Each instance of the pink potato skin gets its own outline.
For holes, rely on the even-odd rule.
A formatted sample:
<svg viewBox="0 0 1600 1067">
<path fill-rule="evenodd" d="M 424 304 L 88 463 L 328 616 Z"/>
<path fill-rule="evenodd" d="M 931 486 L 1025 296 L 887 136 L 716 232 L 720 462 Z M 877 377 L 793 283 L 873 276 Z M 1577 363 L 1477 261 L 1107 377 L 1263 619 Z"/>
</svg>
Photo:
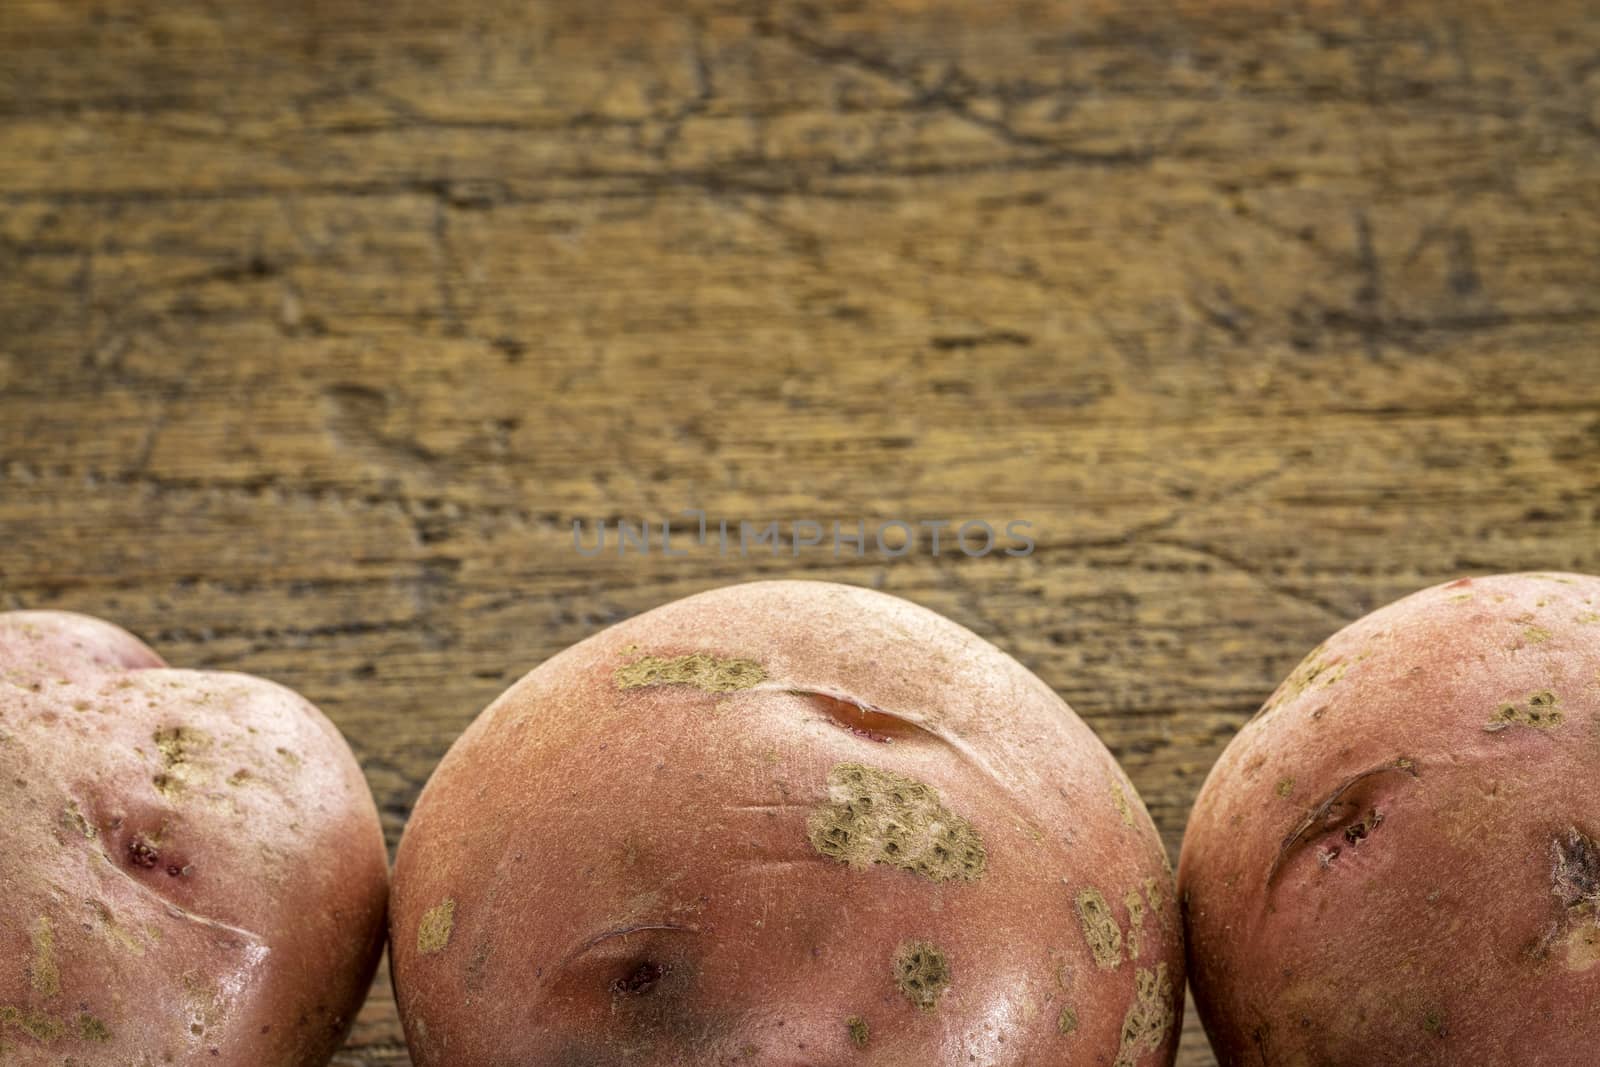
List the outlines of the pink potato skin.
<svg viewBox="0 0 1600 1067">
<path fill-rule="evenodd" d="M 409 1045 L 417 1067 L 760 1064 L 767 1067 L 851 1064 L 1170 1067 L 1175 1054 L 1183 981 L 1179 920 L 1162 846 L 1145 810 L 1108 751 L 1060 699 L 1020 664 L 966 630 L 916 605 L 859 587 L 780 580 L 727 587 L 673 602 L 601 632 L 545 662 L 497 699 L 453 746 L 423 792 L 398 851 L 391 922 L 392 966 Z M 979 876 L 941 878 L 889 862 L 846 863 L 814 845 L 811 820 L 841 797 L 840 767 L 861 766 L 929 787 L 950 818 L 967 820 L 985 852 Z M 624 688 L 620 671 L 697 654 L 758 664 L 762 678 L 722 692 L 684 681 Z M 1097 964 L 1075 901 L 1093 888 L 1107 901 L 1120 946 Z M 907 946 L 931 947 L 944 964 L 926 1003 L 902 982 Z"/>
<path fill-rule="evenodd" d="M 1195 999 L 1222 1066 L 1294 1067 L 1429 1065 L 1591 1067 L 1600 1061 L 1600 772 L 1600 579 L 1573 574 L 1519 575 L 1466 579 L 1418 592 L 1352 623 L 1314 651 L 1229 745 L 1199 794 L 1185 838 L 1179 873 Z"/>
<path fill-rule="evenodd" d="M 382 946 L 387 880 L 385 851 L 375 806 L 354 758 L 335 728 L 305 700 L 276 684 L 240 674 L 169 669 L 147 646 L 108 622 L 61 612 L 0 613 L 0 1062 L 10 1067 L 199 1067 L 323 1067 L 339 1047 L 368 988 Z"/>
</svg>

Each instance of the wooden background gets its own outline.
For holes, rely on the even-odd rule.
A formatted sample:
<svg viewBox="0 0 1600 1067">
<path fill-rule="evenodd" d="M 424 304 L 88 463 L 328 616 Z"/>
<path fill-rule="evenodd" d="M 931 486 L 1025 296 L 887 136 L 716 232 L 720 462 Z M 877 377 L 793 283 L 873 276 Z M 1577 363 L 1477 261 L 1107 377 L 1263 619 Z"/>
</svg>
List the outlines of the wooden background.
<svg viewBox="0 0 1600 1067">
<path fill-rule="evenodd" d="M 0 0 L 0 607 L 76 608 L 127 624 L 179 665 L 239 668 L 286 682 L 326 708 L 358 750 L 394 840 L 430 767 L 471 717 L 520 672 L 608 623 L 692 591 L 753 576 L 798 575 L 874 585 L 927 604 L 994 640 L 1062 692 L 1123 760 L 1176 854 L 1189 802 L 1227 738 L 1310 646 L 1339 625 L 1408 590 L 1462 574 L 1521 568 L 1600 570 L 1600 4 L 1564 2 L 894 2 L 740 3 Z M 690 506 L 738 520 L 1029 519 L 1040 544 L 1032 557 L 871 559 L 578 556 L 572 520 L 664 518 Z M 381 980 L 339 1065 L 407 1063 L 385 980 Z M 1182 1064 L 1211 1063 L 1191 1014 Z"/>
</svg>

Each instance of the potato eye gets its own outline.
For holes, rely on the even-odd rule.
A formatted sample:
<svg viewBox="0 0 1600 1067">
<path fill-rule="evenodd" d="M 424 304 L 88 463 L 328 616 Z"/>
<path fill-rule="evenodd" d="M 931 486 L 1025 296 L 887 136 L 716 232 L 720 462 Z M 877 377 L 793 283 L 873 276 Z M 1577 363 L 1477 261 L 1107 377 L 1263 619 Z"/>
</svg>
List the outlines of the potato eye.
<svg viewBox="0 0 1600 1067">
<path fill-rule="evenodd" d="M 667 965 L 649 961 L 642 961 L 627 975 L 613 981 L 611 988 L 614 995 L 625 996 L 642 995 L 650 992 L 653 988 L 671 970 Z"/>
</svg>

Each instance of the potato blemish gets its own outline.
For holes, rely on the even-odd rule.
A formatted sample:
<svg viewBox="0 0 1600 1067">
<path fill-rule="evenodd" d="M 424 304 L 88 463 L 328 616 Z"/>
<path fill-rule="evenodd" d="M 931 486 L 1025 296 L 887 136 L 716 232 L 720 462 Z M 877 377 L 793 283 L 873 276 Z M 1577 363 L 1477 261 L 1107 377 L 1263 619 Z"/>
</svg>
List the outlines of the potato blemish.
<svg viewBox="0 0 1600 1067">
<path fill-rule="evenodd" d="M 1504 704 L 1497 711 L 1494 718 L 1484 726 L 1485 732 L 1497 732 L 1513 725 L 1520 725 L 1540 729 L 1550 729 L 1563 723 L 1564 715 L 1558 704 L 1556 696 L 1550 691 L 1540 691 L 1529 696 L 1523 705 Z"/>
<path fill-rule="evenodd" d="M 854 698 L 812 689 L 790 689 L 791 694 L 808 700 L 815 709 L 822 713 L 823 720 L 864 739 L 883 744 L 893 743 L 897 738 L 910 738 L 928 734 L 924 727 L 902 716 L 873 707 Z"/>
<path fill-rule="evenodd" d="M 202 732 L 191 727 L 180 726 L 156 731 L 153 738 L 162 762 L 162 770 L 155 775 L 152 782 L 157 791 L 169 799 L 173 799 L 187 787 L 198 780 L 201 771 L 192 759 L 210 746 L 210 738 Z"/>
<path fill-rule="evenodd" d="M 30 983 L 35 992 L 45 998 L 53 997 L 60 992 L 60 977 L 54 951 L 55 943 L 53 926 L 47 917 L 39 916 L 31 935 L 33 954 L 29 966 Z"/>
<path fill-rule="evenodd" d="M 951 972 L 947 958 L 937 947 L 927 942 L 909 942 L 901 945 L 893 957 L 893 968 L 896 985 L 913 1004 L 925 1011 L 934 1010 L 938 999 L 950 984 Z"/>
<path fill-rule="evenodd" d="M 1159 918 L 1162 914 L 1164 902 L 1164 895 L 1159 881 L 1153 877 L 1148 877 L 1143 880 L 1145 896 L 1153 913 Z"/>
<path fill-rule="evenodd" d="M 619 690 L 678 684 L 689 685 L 707 692 L 729 692 L 751 688 L 766 680 L 766 672 L 760 664 L 746 659 L 722 659 L 705 653 L 668 657 L 644 656 L 617 669 L 615 677 Z"/>
<path fill-rule="evenodd" d="M 647 994 L 672 970 L 668 965 L 646 960 L 639 963 L 626 975 L 613 980 L 610 987 L 614 996 L 635 996 Z"/>
<path fill-rule="evenodd" d="M 863 1048 L 867 1045 L 870 1035 L 870 1028 L 865 1019 L 860 1016 L 851 1016 L 846 1023 L 850 1040 L 855 1047 Z"/>
<path fill-rule="evenodd" d="M 129 861 L 135 866 L 144 869 L 154 869 L 160 862 L 160 852 L 144 835 L 137 835 L 128 842 Z"/>
<path fill-rule="evenodd" d="M 1159 964 L 1154 972 L 1140 967 L 1135 974 L 1135 999 L 1124 1018 L 1118 1052 L 1112 1067 L 1133 1067 L 1141 1057 L 1160 1048 L 1173 1022 L 1172 986 L 1164 964 Z"/>
<path fill-rule="evenodd" d="M 454 899 L 447 899 L 440 904 L 428 910 L 423 916 L 418 928 L 417 941 L 417 949 L 420 955 L 430 955 L 441 951 L 447 947 L 452 935 L 455 906 Z"/>
<path fill-rule="evenodd" d="M 1089 887 L 1082 890 L 1076 895 L 1075 902 L 1085 937 L 1089 944 L 1096 964 L 1103 969 L 1114 969 L 1122 963 L 1122 932 L 1104 896 L 1097 888 Z"/>
<path fill-rule="evenodd" d="M 69 802 L 62 814 L 62 823 L 72 831 L 92 841 L 98 834 L 97 828 L 93 826 L 83 814 L 76 800 Z"/>
<path fill-rule="evenodd" d="M 1129 914 L 1129 926 L 1126 937 L 1127 954 L 1128 960 L 1137 960 L 1141 953 L 1142 945 L 1142 933 L 1145 910 L 1144 902 L 1137 890 L 1130 890 L 1123 899 Z"/>
<path fill-rule="evenodd" d="M 1552 890 L 1564 906 L 1569 909 L 1600 903 L 1600 845 L 1576 828 L 1570 827 L 1552 841 Z"/>
<path fill-rule="evenodd" d="M 898 773 L 851 762 L 836 765 L 828 776 L 828 803 L 814 810 L 808 818 L 808 837 L 815 851 L 861 870 L 879 863 L 916 873 L 937 882 L 951 880 L 978 881 L 985 873 L 986 853 L 978 832 L 967 820 L 946 808 L 935 790 L 919 780 Z"/>
<path fill-rule="evenodd" d="M 216 1028 L 226 1020 L 228 1005 L 222 990 L 198 971 L 185 971 L 181 977 L 184 988 L 184 1005 L 186 1009 L 189 1033 L 202 1038 L 207 1032 Z"/>
<path fill-rule="evenodd" d="M 65 1031 L 63 1024 L 56 1018 L 44 1012 L 32 1011 L 25 1013 L 20 1009 L 9 1005 L 0 1006 L 0 1031 L 8 1026 L 15 1027 L 30 1037 L 43 1043 L 51 1042 L 61 1037 Z"/>
<path fill-rule="evenodd" d="M 84 1041 L 105 1042 L 110 1040 L 111 1034 L 104 1022 L 94 1016 L 87 1013 L 81 1013 L 78 1018 L 78 1036 Z"/>
<path fill-rule="evenodd" d="M 1266 883 L 1270 886 L 1292 853 L 1301 847 L 1326 835 L 1341 831 L 1344 840 L 1352 845 L 1367 838 L 1383 819 L 1383 815 L 1368 798 L 1375 791 L 1371 781 L 1376 777 L 1397 772 L 1420 779 L 1415 760 L 1399 756 L 1394 762 L 1379 765 L 1345 779 L 1319 804 L 1308 813 L 1284 838 L 1273 863 L 1267 873 Z M 1339 855 L 1339 849 L 1318 846 L 1317 853 L 1324 868 Z"/>
<path fill-rule="evenodd" d="M 1559 912 L 1537 956 L 1543 957 L 1552 943 L 1560 943 L 1566 949 L 1566 966 L 1569 971 L 1584 971 L 1600 963 L 1600 845 L 1573 826 L 1553 839 L 1551 845 L 1551 878 L 1552 892 L 1558 903 Z"/>
<path fill-rule="evenodd" d="M 1132 827 L 1136 824 L 1124 790 L 1120 782 L 1113 780 L 1110 785 L 1110 790 L 1121 820 L 1126 826 Z"/>
<path fill-rule="evenodd" d="M 1058 1016 L 1057 1021 L 1057 1031 L 1064 1036 L 1073 1033 L 1078 1029 L 1079 1021 L 1076 1013 L 1071 1006 L 1064 1006 Z"/>
</svg>

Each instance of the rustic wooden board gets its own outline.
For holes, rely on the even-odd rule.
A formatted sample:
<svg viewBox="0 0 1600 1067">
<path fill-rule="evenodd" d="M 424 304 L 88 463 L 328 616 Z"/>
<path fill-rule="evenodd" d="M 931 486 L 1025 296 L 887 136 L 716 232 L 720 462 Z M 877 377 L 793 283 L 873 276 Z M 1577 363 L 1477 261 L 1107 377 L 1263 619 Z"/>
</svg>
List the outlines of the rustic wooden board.
<svg viewBox="0 0 1600 1067">
<path fill-rule="evenodd" d="M 1406 591 L 1459 574 L 1528 568 L 1600 571 L 1600 4 L 1568 2 L 1151 2 L 431 3 L 2 0 L 0 4 L 0 607 L 70 607 L 122 621 L 180 664 L 237 668 L 280 679 L 319 702 L 351 738 L 380 800 L 392 844 L 429 769 L 464 724 L 514 676 L 599 627 L 688 592 L 754 576 L 799 575 L 875 585 L 943 611 L 1018 656 L 1071 701 L 1123 760 L 1176 854 L 1189 802 L 1227 738 L 1309 647 L 1342 623 Z M 578 556 L 572 520 L 664 518 L 690 506 L 737 520 L 1029 519 L 1039 546 L 1029 558 L 907 558 Z M 338 1063 L 374 1067 L 408 1063 L 384 980 Z M 1191 1012 L 1181 1064 L 1212 1063 Z"/>
</svg>

